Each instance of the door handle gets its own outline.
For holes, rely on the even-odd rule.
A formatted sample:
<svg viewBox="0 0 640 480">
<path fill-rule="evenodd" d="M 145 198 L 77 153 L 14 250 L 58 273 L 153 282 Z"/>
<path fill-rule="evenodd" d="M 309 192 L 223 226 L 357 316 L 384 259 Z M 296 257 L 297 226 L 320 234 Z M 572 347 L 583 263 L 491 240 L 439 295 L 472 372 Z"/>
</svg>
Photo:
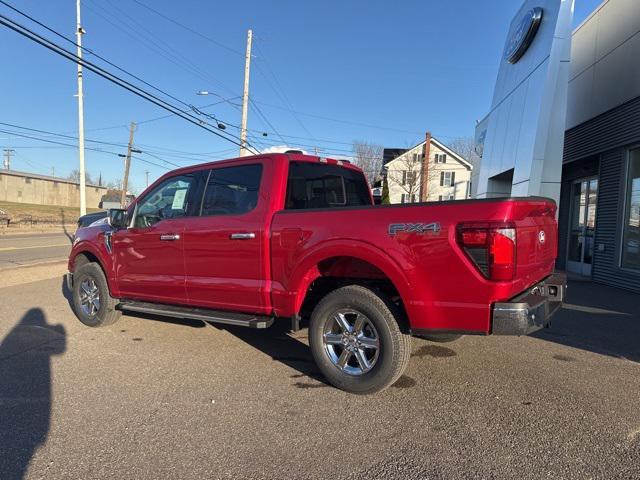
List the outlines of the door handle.
<svg viewBox="0 0 640 480">
<path fill-rule="evenodd" d="M 235 240 L 244 240 L 253 239 L 256 237 L 255 233 L 251 232 L 252 233 L 233 233 L 230 235 L 230 239 Z"/>
<path fill-rule="evenodd" d="M 163 241 L 175 241 L 180 239 L 180 235 L 178 234 L 163 234 L 160 236 L 160 240 Z"/>
</svg>

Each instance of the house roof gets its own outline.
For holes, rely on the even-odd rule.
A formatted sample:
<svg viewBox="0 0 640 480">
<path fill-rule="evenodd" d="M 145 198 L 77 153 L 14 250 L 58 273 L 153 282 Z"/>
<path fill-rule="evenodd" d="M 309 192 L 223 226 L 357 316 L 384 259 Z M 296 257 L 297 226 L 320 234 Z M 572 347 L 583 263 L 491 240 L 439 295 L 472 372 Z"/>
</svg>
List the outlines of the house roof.
<svg viewBox="0 0 640 480">
<path fill-rule="evenodd" d="M 431 142 L 439 148 L 447 153 L 465 166 L 470 170 L 473 170 L 473 165 L 465 159 L 459 154 L 450 148 L 450 147 L 436 139 L 435 137 L 431 137 Z M 426 140 L 423 141 L 408 149 L 403 153 L 387 163 L 388 164 L 394 161 L 405 153 L 425 145 Z"/>
</svg>

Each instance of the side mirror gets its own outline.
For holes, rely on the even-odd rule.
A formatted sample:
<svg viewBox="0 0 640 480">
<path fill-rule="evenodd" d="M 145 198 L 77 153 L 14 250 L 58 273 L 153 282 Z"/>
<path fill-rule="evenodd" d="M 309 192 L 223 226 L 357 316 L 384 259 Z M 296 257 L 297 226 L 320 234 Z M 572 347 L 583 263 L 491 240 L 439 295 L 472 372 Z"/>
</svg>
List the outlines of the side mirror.
<svg viewBox="0 0 640 480">
<path fill-rule="evenodd" d="M 119 229 L 126 228 L 128 227 L 127 216 L 127 210 L 123 209 L 108 209 L 108 223 L 112 228 Z"/>
</svg>

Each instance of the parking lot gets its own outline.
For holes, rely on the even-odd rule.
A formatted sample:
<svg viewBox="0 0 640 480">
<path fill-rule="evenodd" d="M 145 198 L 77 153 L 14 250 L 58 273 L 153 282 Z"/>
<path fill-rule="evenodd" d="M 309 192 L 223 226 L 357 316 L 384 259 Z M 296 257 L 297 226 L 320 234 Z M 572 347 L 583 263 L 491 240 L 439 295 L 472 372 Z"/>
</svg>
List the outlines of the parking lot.
<svg viewBox="0 0 640 480">
<path fill-rule="evenodd" d="M 291 334 L 282 323 L 266 331 L 222 328 L 199 322 L 125 316 L 115 326 L 94 330 L 81 325 L 71 313 L 62 279 L 58 277 L 0 289 L 0 478 L 296 478 L 624 478 L 640 477 L 640 349 L 638 345 L 640 321 L 635 295 L 589 283 L 572 282 L 568 307 L 558 315 L 552 328 L 532 338 L 466 337 L 450 344 L 439 344 L 415 339 L 410 367 L 394 386 L 381 394 L 365 397 L 350 395 L 326 385 L 316 372 L 306 345 L 306 330 Z"/>
</svg>

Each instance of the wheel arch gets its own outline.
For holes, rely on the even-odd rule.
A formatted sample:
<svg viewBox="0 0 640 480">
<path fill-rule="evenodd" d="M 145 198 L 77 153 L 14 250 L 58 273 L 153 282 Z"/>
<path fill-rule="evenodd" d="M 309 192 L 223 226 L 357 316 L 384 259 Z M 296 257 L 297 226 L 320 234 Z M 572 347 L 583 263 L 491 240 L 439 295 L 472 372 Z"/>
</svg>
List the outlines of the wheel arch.
<svg viewBox="0 0 640 480">
<path fill-rule="evenodd" d="M 304 314 L 305 307 L 337 288 L 349 284 L 357 284 L 369 287 L 374 290 L 381 290 L 387 297 L 391 298 L 396 295 L 399 299 L 399 305 L 405 315 L 408 324 L 409 319 L 405 305 L 410 299 L 410 283 L 402 269 L 389 255 L 376 247 L 365 242 L 353 241 L 346 246 L 342 243 L 335 245 L 326 245 L 312 252 L 300 262 L 291 275 L 291 283 L 294 294 L 292 309 L 295 315 Z"/>
<path fill-rule="evenodd" d="M 81 266 L 90 263 L 96 263 L 104 273 L 110 293 L 114 292 L 111 276 L 99 253 L 90 248 L 88 244 L 84 244 L 83 247 L 73 251 L 69 258 L 68 268 L 71 273 Z"/>
</svg>

